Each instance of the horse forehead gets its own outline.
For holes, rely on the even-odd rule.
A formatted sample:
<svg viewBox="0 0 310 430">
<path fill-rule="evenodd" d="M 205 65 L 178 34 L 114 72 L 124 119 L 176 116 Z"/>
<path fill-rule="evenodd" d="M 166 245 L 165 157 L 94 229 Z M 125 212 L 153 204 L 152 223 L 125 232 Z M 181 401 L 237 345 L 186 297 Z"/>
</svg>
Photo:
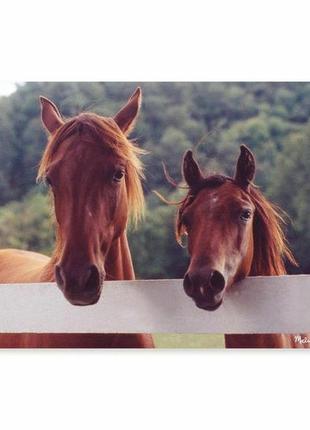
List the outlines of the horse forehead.
<svg viewBox="0 0 310 430">
<path fill-rule="evenodd" d="M 67 171 L 71 169 L 82 169 L 85 174 L 89 170 L 93 172 L 98 169 L 103 170 L 116 163 L 118 158 L 112 151 L 103 147 L 103 145 L 97 142 L 87 141 L 71 141 L 68 145 L 64 146 L 62 151 L 60 151 L 56 154 L 54 162 L 52 164 L 57 172 Z M 87 169 L 88 165 L 89 169 Z"/>
<path fill-rule="evenodd" d="M 93 159 L 99 161 L 106 159 L 113 158 L 114 156 L 113 152 L 105 147 L 102 142 L 98 142 L 94 140 L 77 139 L 72 141 L 68 147 L 65 155 L 71 156 L 75 159 L 82 161 L 86 159 Z"/>
<path fill-rule="evenodd" d="M 203 210 L 204 209 L 210 210 L 222 207 L 233 207 L 238 205 L 247 204 L 251 205 L 251 200 L 240 188 L 233 184 L 225 184 L 220 187 L 202 190 L 198 199 L 197 200 L 197 204 L 201 206 Z"/>
</svg>

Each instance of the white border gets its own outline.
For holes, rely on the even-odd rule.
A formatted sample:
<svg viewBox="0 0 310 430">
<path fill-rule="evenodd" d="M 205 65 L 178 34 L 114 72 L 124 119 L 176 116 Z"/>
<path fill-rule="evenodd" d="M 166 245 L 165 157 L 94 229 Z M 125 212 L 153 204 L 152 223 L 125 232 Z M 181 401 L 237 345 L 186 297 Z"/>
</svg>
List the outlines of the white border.
<svg viewBox="0 0 310 430">
<path fill-rule="evenodd" d="M 59 0 L 46 4 L 33 0 L 22 2 L 11 0 L 1 12 L 0 38 L 2 42 L 0 79 L 12 81 L 43 80 L 70 81 L 74 80 L 121 81 L 246 81 L 267 80 L 271 81 L 294 80 L 309 80 L 308 32 L 309 2 L 301 0 L 294 4 L 286 1 L 279 2 L 267 0 L 254 1 L 238 0 L 220 0 L 214 1 L 200 0 L 172 2 L 161 0 L 154 2 L 145 2 L 136 0 L 107 2 L 91 0 L 87 2 L 63 2 Z"/>
<path fill-rule="evenodd" d="M 283 80 L 309 80 L 309 2 L 246 1 L 213 1 L 145 2 L 134 0 L 127 2 L 113 1 L 63 2 L 59 0 L 48 2 L 10 0 L 2 5 L 0 33 L 1 47 L 0 79 L 9 81 L 46 80 L 147 80 L 226 81 Z M 225 351 L 177 352 L 71 351 L 66 353 L 54 352 L 1 352 L 1 422 L 4 428 L 29 428 L 33 429 L 80 428 L 199 428 L 278 428 L 284 425 L 298 428 L 308 421 L 308 392 L 303 391 L 309 380 L 309 361 L 305 354 L 274 352 L 239 352 Z"/>
</svg>

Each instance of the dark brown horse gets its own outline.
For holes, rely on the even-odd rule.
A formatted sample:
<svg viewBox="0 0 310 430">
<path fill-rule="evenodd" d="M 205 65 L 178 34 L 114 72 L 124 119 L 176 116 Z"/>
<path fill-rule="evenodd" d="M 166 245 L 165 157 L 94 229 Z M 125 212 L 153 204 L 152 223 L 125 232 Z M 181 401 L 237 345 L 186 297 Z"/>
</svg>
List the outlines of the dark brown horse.
<svg viewBox="0 0 310 430">
<path fill-rule="evenodd" d="M 123 108 L 112 118 L 102 117 L 92 113 L 83 113 L 69 120 L 64 120 L 55 104 L 41 96 L 42 121 L 50 136 L 40 165 L 38 179 L 45 181 L 49 185 L 54 204 L 56 229 L 56 247 L 51 258 L 36 253 L 11 249 L 0 251 L 0 283 L 51 282 L 55 281 L 67 300 L 74 305 L 94 305 L 99 299 L 105 280 L 134 280 L 134 272 L 126 234 L 126 229 L 129 215 L 136 222 L 142 213 L 144 202 L 141 183 L 142 167 L 139 156 L 143 151 L 134 145 L 127 137 L 134 127 L 141 104 L 141 90 L 138 88 Z M 132 334 L 0 334 L 0 347 L 153 347 L 151 335 Z"/>
<path fill-rule="evenodd" d="M 271 275 L 285 275 L 285 260 L 295 263 L 293 256 L 287 245 L 281 225 L 283 221 L 279 210 L 267 200 L 252 182 L 255 174 L 255 158 L 247 147 L 242 144 L 234 178 L 230 178 L 222 175 L 204 176 L 190 150 L 185 154 L 183 162 L 183 176 L 189 188 L 188 194 L 180 205 L 177 218 L 177 237 L 178 241 L 184 233 L 188 236 L 188 249 L 190 256 L 190 263 L 184 278 L 184 290 L 194 301 L 198 307 L 211 311 L 217 309 L 221 304 L 228 289 L 236 282 L 248 276 Z M 296 343 L 293 335 L 271 334 L 225 335 L 226 347 L 262 347 L 271 348 L 309 346 Z"/>
</svg>

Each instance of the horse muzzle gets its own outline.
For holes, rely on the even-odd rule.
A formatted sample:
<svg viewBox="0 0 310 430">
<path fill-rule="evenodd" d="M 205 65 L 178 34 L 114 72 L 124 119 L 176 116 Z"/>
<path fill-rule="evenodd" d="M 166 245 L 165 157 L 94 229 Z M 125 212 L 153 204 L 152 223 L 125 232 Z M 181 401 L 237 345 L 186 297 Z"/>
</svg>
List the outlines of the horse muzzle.
<svg viewBox="0 0 310 430">
<path fill-rule="evenodd" d="M 208 271 L 202 271 L 196 272 L 192 271 L 188 271 L 185 276 L 183 282 L 184 289 L 187 295 L 193 299 L 197 307 L 206 310 L 212 311 L 218 309 L 222 303 L 225 289 L 227 282 L 223 274 L 216 270 L 210 270 Z"/>
<path fill-rule="evenodd" d="M 84 306 L 91 305 L 97 303 L 100 297 L 105 276 L 104 272 L 100 272 L 96 265 L 93 264 L 88 266 L 82 267 L 65 268 L 60 265 L 56 265 L 55 270 L 55 277 L 57 285 L 63 293 L 66 299 L 73 305 Z"/>
</svg>

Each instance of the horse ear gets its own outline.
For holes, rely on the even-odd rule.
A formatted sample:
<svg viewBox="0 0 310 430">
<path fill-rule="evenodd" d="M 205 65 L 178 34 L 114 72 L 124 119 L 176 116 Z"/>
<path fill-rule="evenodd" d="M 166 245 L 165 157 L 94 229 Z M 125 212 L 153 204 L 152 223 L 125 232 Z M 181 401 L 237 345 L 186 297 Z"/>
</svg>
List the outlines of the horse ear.
<svg viewBox="0 0 310 430">
<path fill-rule="evenodd" d="M 55 104 L 48 99 L 40 95 L 39 100 L 40 98 L 41 110 L 41 119 L 44 126 L 50 134 L 51 133 L 52 133 L 61 126 L 64 122 L 58 109 Z"/>
<path fill-rule="evenodd" d="M 238 160 L 234 179 L 237 184 L 243 188 L 247 189 L 249 185 L 253 180 L 255 175 L 255 159 L 253 153 L 244 145 L 240 145 L 240 155 Z"/>
<path fill-rule="evenodd" d="M 193 157 L 193 154 L 191 150 L 188 150 L 185 154 L 183 160 L 183 176 L 186 182 L 191 188 L 197 186 L 203 179 L 203 175 L 198 164 Z"/>
<path fill-rule="evenodd" d="M 139 86 L 132 95 L 126 104 L 114 117 L 114 120 L 118 125 L 125 135 L 129 135 L 133 129 L 135 125 L 139 112 L 141 106 L 142 98 L 142 92 Z"/>
</svg>

